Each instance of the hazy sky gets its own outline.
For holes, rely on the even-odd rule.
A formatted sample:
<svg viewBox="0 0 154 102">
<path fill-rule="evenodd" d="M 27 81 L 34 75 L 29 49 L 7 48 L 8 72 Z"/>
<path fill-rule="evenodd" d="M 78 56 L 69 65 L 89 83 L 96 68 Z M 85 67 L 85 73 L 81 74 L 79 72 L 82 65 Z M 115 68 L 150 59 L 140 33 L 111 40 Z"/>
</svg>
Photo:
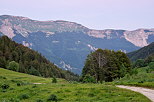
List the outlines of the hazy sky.
<svg viewBox="0 0 154 102">
<path fill-rule="evenodd" d="M 93 29 L 120 29 L 133 30 L 139 28 L 154 28 L 154 0 L 0 0 L 0 15 L 4 15 L 5 14 L 9 15 L 22 16 L 28 17 L 32 19 L 39 20 L 64 20 L 76 22 Z"/>
</svg>

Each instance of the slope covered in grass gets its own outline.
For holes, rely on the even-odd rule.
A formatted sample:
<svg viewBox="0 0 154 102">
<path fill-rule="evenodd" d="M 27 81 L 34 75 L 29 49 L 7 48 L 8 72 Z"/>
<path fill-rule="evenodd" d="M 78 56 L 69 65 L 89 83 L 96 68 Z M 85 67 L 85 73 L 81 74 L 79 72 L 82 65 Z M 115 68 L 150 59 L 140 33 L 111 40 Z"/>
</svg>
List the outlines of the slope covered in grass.
<svg viewBox="0 0 154 102">
<path fill-rule="evenodd" d="M 150 102 L 146 97 L 140 94 L 135 92 L 131 92 L 128 90 L 116 88 L 115 86 L 107 86 L 103 84 L 88 84 L 74 83 L 70 83 L 62 79 L 58 79 L 58 83 L 51 83 L 51 79 L 49 78 L 43 78 L 16 72 L 0 68 L 0 102 L 27 102 L 45 102 L 50 101 L 57 102 L 55 101 L 62 102 L 121 102 Z M 44 84 L 32 84 L 34 83 L 46 83 Z M 9 87 L 5 87 L 3 86 L 8 86 Z"/>
<path fill-rule="evenodd" d="M 120 79 L 114 81 L 114 83 L 119 84 L 127 85 L 138 86 L 152 88 L 154 88 L 154 70 L 150 68 L 149 67 L 149 66 L 140 68 L 133 69 L 137 72 L 135 72 L 136 74 L 131 75 L 127 75 L 124 77 Z"/>
</svg>

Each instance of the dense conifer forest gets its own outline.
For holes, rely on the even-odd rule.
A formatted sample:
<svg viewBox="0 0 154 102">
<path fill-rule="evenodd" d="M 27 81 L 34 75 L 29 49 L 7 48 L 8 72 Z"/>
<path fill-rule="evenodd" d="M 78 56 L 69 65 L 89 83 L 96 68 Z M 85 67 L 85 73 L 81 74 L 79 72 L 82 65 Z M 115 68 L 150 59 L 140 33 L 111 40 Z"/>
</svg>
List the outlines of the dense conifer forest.
<svg viewBox="0 0 154 102">
<path fill-rule="evenodd" d="M 38 76 L 47 77 L 53 77 L 64 78 L 68 80 L 78 80 L 78 75 L 76 75 L 73 73 L 69 71 L 65 71 L 59 68 L 52 63 L 44 57 L 39 53 L 30 49 L 29 48 L 24 46 L 20 44 L 18 44 L 10 39 L 6 36 L 2 36 L 0 39 L 0 67 L 24 73 L 26 73 Z"/>
</svg>

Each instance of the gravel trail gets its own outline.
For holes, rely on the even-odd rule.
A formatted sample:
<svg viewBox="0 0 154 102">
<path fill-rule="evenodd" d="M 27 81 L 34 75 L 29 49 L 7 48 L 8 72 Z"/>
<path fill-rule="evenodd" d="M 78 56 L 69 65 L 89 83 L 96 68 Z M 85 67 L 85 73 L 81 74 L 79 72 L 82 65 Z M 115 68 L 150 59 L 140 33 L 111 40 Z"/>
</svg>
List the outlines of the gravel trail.
<svg viewBox="0 0 154 102">
<path fill-rule="evenodd" d="M 116 87 L 128 89 L 133 91 L 138 92 L 144 95 L 149 98 L 152 102 L 154 102 L 154 90 L 141 87 L 125 86 L 123 85 L 117 85 Z"/>
</svg>

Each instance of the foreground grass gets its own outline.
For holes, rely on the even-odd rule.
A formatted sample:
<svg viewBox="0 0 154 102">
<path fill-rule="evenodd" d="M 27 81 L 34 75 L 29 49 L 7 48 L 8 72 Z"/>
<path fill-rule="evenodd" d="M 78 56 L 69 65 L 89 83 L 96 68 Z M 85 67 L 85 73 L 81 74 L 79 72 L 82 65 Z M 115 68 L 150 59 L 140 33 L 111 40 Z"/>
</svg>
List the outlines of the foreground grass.
<svg viewBox="0 0 154 102">
<path fill-rule="evenodd" d="M 130 75 L 126 75 L 124 78 L 118 79 L 113 82 L 115 84 L 124 85 L 137 86 L 150 88 L 154 89 L 154 71 L 148 72 L 149 68 L 148 67 L 144 67 L 142 68 L 137 68 L 137 71 L 138 73 L 131 76 Z"/>
<path fill-rule="evenodd" d="M 15 72 L 3 69 L 0 68 L 0 85 L 8 84 L 10 87 L 7 89 L 0 89 L 0 102 L 45 102 L 53 100 L 63 102 L 151 102 L 146 97 L 138 93 L 123 89 L 117 88 L 113 86 L 109 86 L 101 84 L 88 84 L 74 83 L 70 83 L 62 79 L 58 79 L 58 83 L 52 84 L 50 78 L 43 78 L 29 75 Z M 41 84 L 35 85 L 32 83 L 44 83 L 46 84 Z M 22 83 L 21 85 L 18 83 Z M 51 97 L 54 96 L 56 97 Z"/>
</svg>

